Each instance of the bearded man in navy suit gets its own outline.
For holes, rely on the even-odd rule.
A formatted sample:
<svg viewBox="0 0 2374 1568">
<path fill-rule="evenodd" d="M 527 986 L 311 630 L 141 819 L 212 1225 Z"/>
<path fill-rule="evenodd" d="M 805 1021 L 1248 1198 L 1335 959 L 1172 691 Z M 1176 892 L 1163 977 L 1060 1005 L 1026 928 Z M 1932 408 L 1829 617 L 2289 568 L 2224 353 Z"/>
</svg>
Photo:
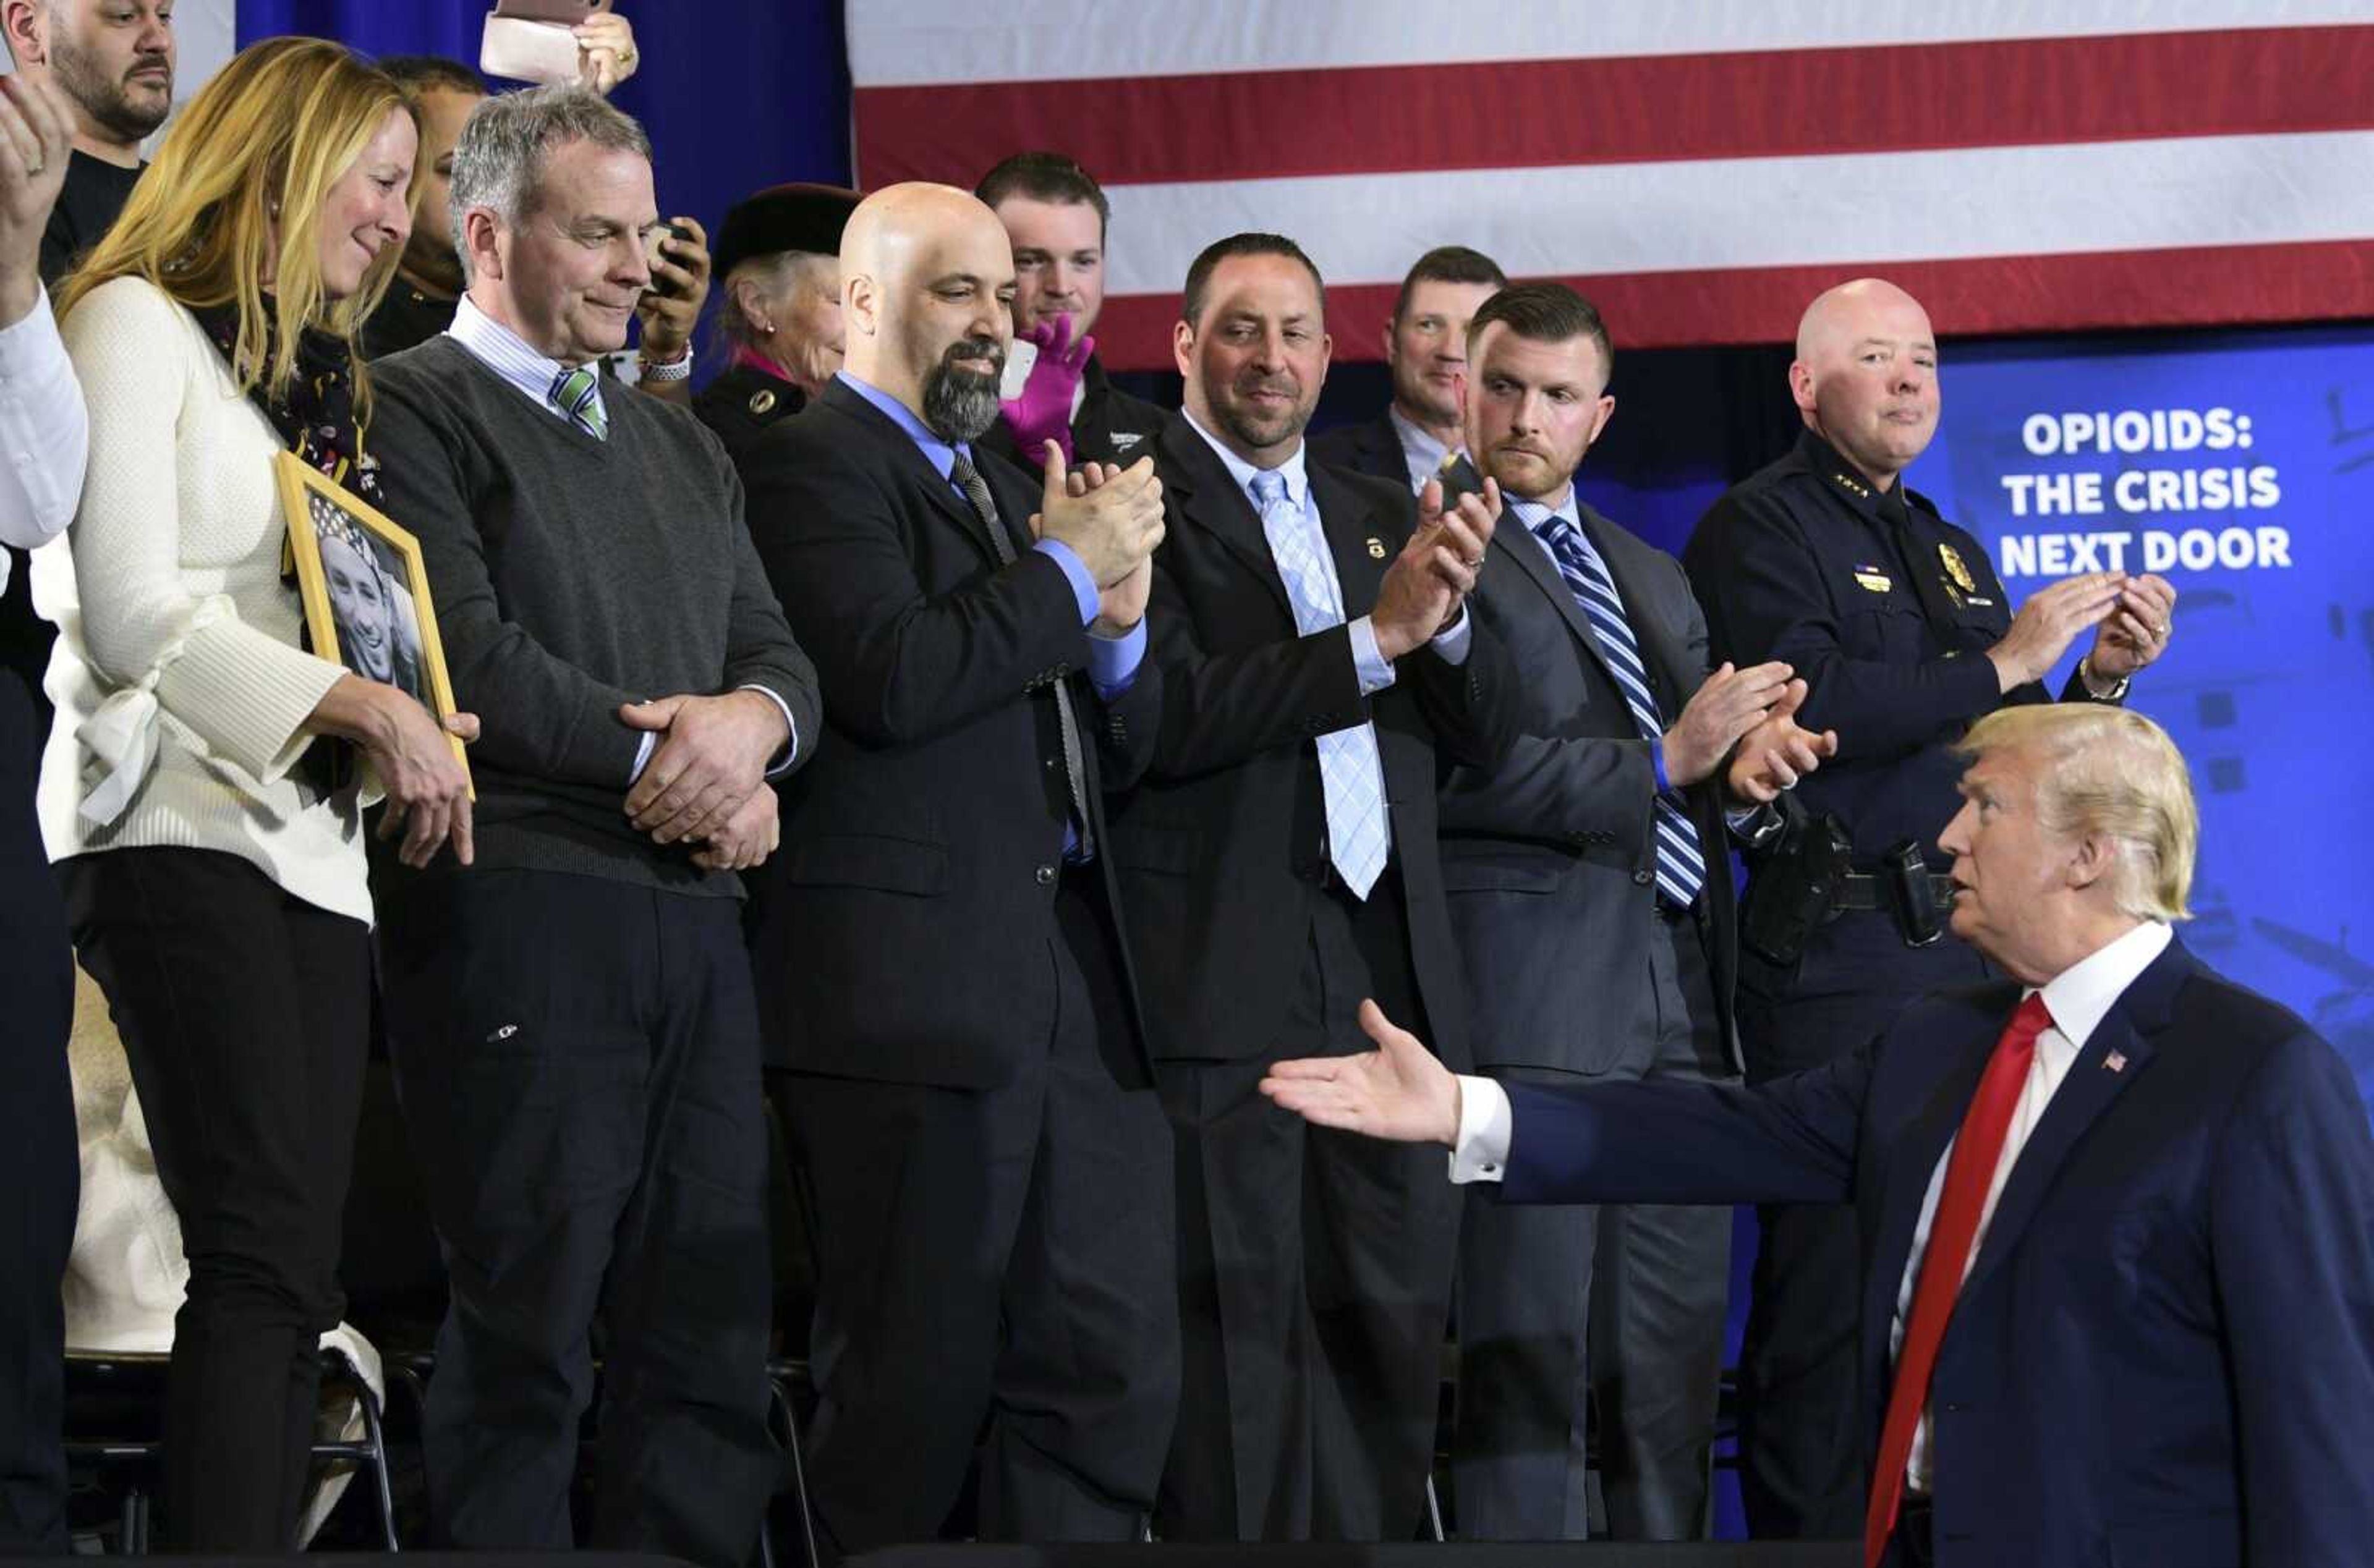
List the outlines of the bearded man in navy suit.
<svg viewBox="0 0 2374 1568">
<path fill-rule="evenodd" d="M 2262 1567 L 2362 1562 L 2374 1517 L 2374 1136 L 2339 1054 L 2291 1012 L 2220 977 L 2175 940 L 2192 873 L 2198 821 L 2181 758 L 2157 725 L 2121 708 L 2035 706 L 1992 713 L 1968 733 L 1961 810 L 1940 840 L 1955 860 L 1953 928 L 2009 977 L 1925 998 L 1871 1042 L 1822 1068 L 1757 1085 L 1647 1082 L 1557 1091 L 1454 1076 L 1369 1007 L 1373 1054 L 1277 1065 L 1263 1087 L 1278 1103 L 1322 1124 L 1452 1146 L 1452 1179 L 1498 1180 L 1511 1202 L 1851 1202 L 1863 1258 L 1861 1353 L 1869 1563 Z"/>
</svg>

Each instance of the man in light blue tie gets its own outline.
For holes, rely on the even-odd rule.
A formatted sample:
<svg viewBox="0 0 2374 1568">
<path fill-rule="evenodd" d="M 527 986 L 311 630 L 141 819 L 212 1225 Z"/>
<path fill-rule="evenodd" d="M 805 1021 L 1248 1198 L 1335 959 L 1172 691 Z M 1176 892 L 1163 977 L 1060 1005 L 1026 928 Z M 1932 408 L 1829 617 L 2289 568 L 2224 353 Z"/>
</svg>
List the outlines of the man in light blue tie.
<svg viewBox="0 0 2374 1568">
<path fill-rule="evenodd" d="M 1434 851 L 1437 767 L 1454 759 L 1487 766 L 1504 746 L 1505 660 L 1462 610 L 1498 510 L 1497 491 L 1444 509 L 1438 486 L 1414 499 L 1406 486 L 1309 462 L 1301 442 L 1330 356 L 1317 269 L 1289 239 L 1255 233 L 1217 242 L 1191 268 L 1175 340 L 1186 405 L 1156 443 L 1168 510 L 1147 620 L 1166 685 L 1160 739 L 1147 776 L 1111 814 L 1159 1090 L 1177 1139 L 1183 1352 L 1181 1413 L 1157 1511 L 1167 1539 L 1408 1539 L 1423 1520 L 1458 1208 L 1423 1159 L 1303 1127 L 1257 1096 L 1261 1062 L 1274 1054 L 1358 1050 L 1357 1000 L 1379 989 L 1429 1015 L 1446 1060 L 1463 1060 L 1461 992 Z"/>
<path fill-rule="evenodd" d="M 1521 1082 L 1730 1078 L 1738 1071 L 1730 997 L 1737 946 L 1725 834 L 1779 825 L 1766 802 L 1830 749 L 1791 718 L 1805 689 L 1781 663 L 1708 672 L 1706 626 L 1677 563 L 1581 503 L 1573 476 L 1612 414 L 1610 338 L 1593 306 L 1562 284 L 1524 284 L 1499 291 L 1471 320 L 1466 416 L 1470 452 L 1504 492 L 1517 523 L 1495 535 L 1472 614 L 1520 669 L 1521 737 L 1498 766 L 1455 768 L 1440 792 L 1441 851 L 1452 927 L 1472 981 L 1470 1034 L 1479 1071 Z M 1453 1453 L 1461 1533 L 1472 1539 L 1690 1539 L 1703 1533 L 1726 1295 L 1729 1211 L 1711 1207 L 1517 1208 L 1470 1200 L 1461 1244 L 1461 1375 Z M 1586 1472 L 1586 1410 L 1596 1398 L 1598 1483 Z"/>
</svg>

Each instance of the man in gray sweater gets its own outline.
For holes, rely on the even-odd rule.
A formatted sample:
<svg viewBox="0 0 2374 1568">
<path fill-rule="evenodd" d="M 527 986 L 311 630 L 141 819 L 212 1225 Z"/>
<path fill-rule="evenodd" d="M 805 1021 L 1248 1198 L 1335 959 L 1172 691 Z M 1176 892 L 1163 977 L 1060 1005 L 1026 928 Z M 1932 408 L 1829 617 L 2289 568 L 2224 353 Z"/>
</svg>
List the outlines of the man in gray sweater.
<svg viewBox="0 0 2374 1568">
<path fill-rule="evenodd" d="M 592 1395 L 594 1315 L 607 1329 L 592 1543 L 731 1568 L 747 1558 L 777 1472 L 764 1374 L 769 1300 L 757 1012 L 739 923 L 739 879 L 775 842 L 774 778 L 802 762 L 821 728 L 815 674 L 790 635 L 744 527 L 741 486 L 717 440 L 683 409 L 605 391 L 594 359 L 619 345 L 650 274 L 647 245 L 657 222 L 648 141 L 634 122 L 581 88 L 496 97 L 476 111 L 454 155 L 452 223 L 469 287 L 450 333 L 379 364 L 370 441 L 395 519 L 420 536 L 454 692 L 485 723 L 474 761 L 481 830 L 476 868 L 418 874 L 387 863 L 377 879 L 389 1046 L 452 1283 L 424 1431 L 433 1524 L 442 1544 L 469 1549 L 568 1549 L 579 1423 Z"/>
</svg>

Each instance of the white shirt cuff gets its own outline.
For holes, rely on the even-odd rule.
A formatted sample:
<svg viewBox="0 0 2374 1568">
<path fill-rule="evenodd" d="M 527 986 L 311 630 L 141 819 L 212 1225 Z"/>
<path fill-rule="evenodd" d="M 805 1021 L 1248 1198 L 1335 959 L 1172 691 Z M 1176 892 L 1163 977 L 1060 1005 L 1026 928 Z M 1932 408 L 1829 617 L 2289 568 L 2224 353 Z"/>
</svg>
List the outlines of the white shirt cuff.
<svg viewBox="0 0 2374 1568">
<path fill-rule="evenodd" d="M 646 731 L 641 736 L 637 755 L 628 782 L 630 789 L 639 781 L 649 761 L 662 732 Z"/>
<path fill-rule="evenodd" d="M 1463 611 L 1456 624 L 1437 633 L 1428 645 L 1438 656 L 1455 667 L 1464 665 L 1472 644 L 1474 614 Z"/>
<path fill-rule="evenodd" d="M 1382 657 L 1375 634 L 1371 616 L 1364 615 L 1352 621 L 1347 628 L 1361 694 L 1366 696 L 1393 685 L 1397 678 L 1393 664 Z"/>
<path fill-rule="evenodd" d="M 770 688 L 753 684 L 740 686 L 737 690 L 757 692 L 768 697 L 781 710 L 786 725 L 788 738 L 785 747 L 765 771 L 764 777 L 770 779 L 781 776 L 790 768 L 799 754 L 799 737 L 796 720 L 787 701 Z"/>
<path fill-rule="evenodd" d="M 1449 1178 L 1455 1185 L 1502 1180 L 1512 1135 L 1512 1111 L 1505 1091 L 1494 1079 L 1460 1074 L 1461 1107 L 1457 1141 L 1450 1157 Z"/>
</svg>

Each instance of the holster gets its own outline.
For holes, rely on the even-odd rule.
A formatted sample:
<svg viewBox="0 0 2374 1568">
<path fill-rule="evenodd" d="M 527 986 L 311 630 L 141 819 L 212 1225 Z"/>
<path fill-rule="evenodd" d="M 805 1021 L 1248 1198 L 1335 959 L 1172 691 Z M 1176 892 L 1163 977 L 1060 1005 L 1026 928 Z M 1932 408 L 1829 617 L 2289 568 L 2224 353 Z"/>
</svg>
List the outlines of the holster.
<svg viewBox="0 0 2374 1568">
<path fill-rule="evenodd" d="M 1748 885 L 1741 917 L 1741 943 L 1774 965 L 1791 965 L 1801 956 L 1813 930 L 1838 913 L 1839 894 L 1850 867 L 1851 839 L 1836 815 L 1817 817 L 1792 809 L 1775 843 L 1759 858 Z"/>
</svg>

